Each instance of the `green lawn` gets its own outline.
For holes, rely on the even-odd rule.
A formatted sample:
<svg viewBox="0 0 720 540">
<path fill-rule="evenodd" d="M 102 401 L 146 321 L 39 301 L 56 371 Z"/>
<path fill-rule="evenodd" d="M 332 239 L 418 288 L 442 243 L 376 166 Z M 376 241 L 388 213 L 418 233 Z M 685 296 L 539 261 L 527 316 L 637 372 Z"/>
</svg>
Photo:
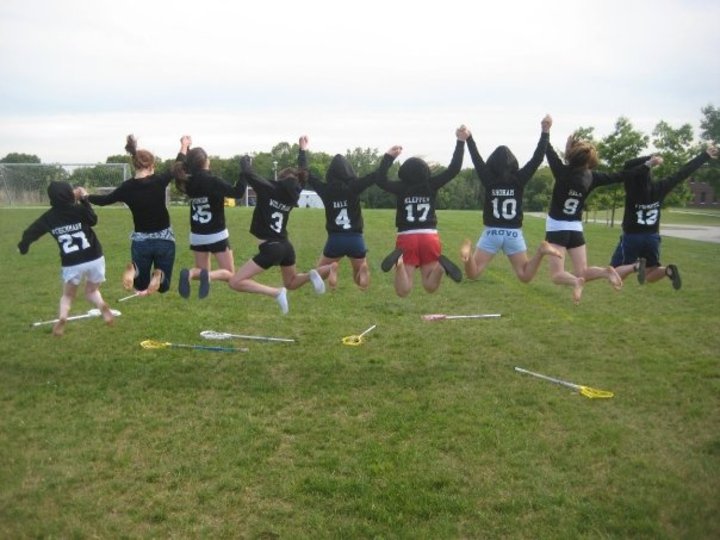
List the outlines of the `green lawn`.
<svg viewBox="0 0 720 540">
<path fill-rule="evenodd" d="M 55 318 L 60 291 L 58 247 L 46 236 L 23 257 L 14 249 L 23 229 L 42 212 L 37 209 L 0 209 L 6 297 L 0 316 L 4 334 L 0 366 L 0 538 L 570 538 L 720 538 L 720 302 L 715 275 L 720 245 L 664 237 L 662 261 L 680 265 L 684 288 L 675 292 L 668 281 L 640 287 L 632 275 L 620 293 L 604 282 L 589 283 L 580 306 L 572 305 L 570 290 L 550 284 L 546 265 L 529 286 L 516 280 L 504 255 L 498 257 L 479 281 L 447 282 L 432 296 L 417 287 L 406 300 L 394 296 L 391 275 L 380 272 L 379 261 L 394 245 L 393 211 L 365 211 L 373 283 L 365 294 L 352 286 L 347 262 L 342 263 L 339 290 L 318 297 L 309 286 L 290 293 L 290 315 L 282 316 L 271 298 L 236 293 L 216 282 L 207 300 L 183 300 L 175 292 L 121 303 L 120 274 L 128 256 L 132 221 L 127 209 L 104 208 L 96 230 L 106 252 L 109 279 L 101 291 L 122 314 L 111 329 L 94 319 L 69 323 L 63 339 L 52 338 L 49 327 L 30 328 L 30 322 Z M 178 349 L 144 350 L 138 344 L 145 339 L 208 345 L 198 334 L 204 330 L 298 338 L 297 344 L 228 342 L 251 349 L 246 353 L 221 353 Z M 322 210 L 298 209 L 291 214 L 290 229 L 301 270 L 314 265 L 325 240 Z M 477 238 L 482 226 L 479 212 L 440 211 L 440 229 L 446 253 L 454 260 L 463 237 Z M 250 210 L 237 207 L 226 212 L 238 266 L 256 252 L 249 233 Z M 620 233 L 617 228 L 587 224 L 590 264 L 606 265 Z M 562 387 L 514 372 L 515 365 L 615 393 L 613 400 L 590 400 Z M 178 242 L 176 273 L 193 259 L 187 247 L 187 208 L 171 209 Z M 423 322 L 425 313 L 502 313 L 501 319 Z M 527 217 L 524 234 L 532 250 L 543 237 L 544 220 Z M 361 347 L 342 346 L 341 337 L 359 332 L 377 323 Z M 279 271 L 274 269 L 261 276 L 264 283 L 279 285 Z M 91 307 L 79 298 L 72 312 L 81 314 Z"/>
</svg>

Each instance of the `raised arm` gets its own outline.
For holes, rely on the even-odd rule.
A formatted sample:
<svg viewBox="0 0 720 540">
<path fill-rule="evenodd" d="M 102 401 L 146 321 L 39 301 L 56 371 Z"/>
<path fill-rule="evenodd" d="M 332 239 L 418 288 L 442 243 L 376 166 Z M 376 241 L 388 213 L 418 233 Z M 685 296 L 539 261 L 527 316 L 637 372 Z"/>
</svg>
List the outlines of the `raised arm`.
<svg viewBox="0 0 720 540">
<path fill-rule="evenodd" d="M 705 163 L 712 159 L 717 159 L 719 151 L 717 147 L 711 142 L 703 152 L 688 162 L 673 174 L 666 178 L 657 181 L 664 196 L 668 193 L 681 182 L 689 177 Z"/>
<path fill-rule="evenodd" d="M 240 165 L 241 169 L 240 180 L 246 182 L 257 192 L 263 191 L 264 192 L 270 192 L 274 191 L 273 183 L 264 178 L 255 172 L 252 168 L 252 159 L 246 155 L 240 159 Z"/>
<path fill-rule="evenodd" d="M 402 152 L 402 146 L 398 145 L 394 145 L 384 154 L 377 169 L 369 174 L 354 180 L 350 184 L 350 189 L 356 193 L 360 193 L 375 183 L 381 178 L 387 178 L 388 172 L 394 161 Z"/>
<path fill-rule="evenodd" d="M 478 176 L 482 184 L 484 185 L 491 180 L 487 166 L 480 154 L 471 132 L 467 139 L 468 148 L 473 165 Z"/>
<path fill-rule="evenodd" d="M 519 170 L 518 175 L 522 184 L 526 184 L 533 176 L 541 164 L 544 158 L 548 144 L 550 129 L 552 125 L 552 119 L 550 115 L 546 115 L 541 122 L 541 135 L 533 155 L 529 162 Z"/>
<path fill-rule="evenodd" d="M 432 188 L 437 190 L 446 184 L 456 176 L 461 170 L 464 153 L 464 149 L 465 141 L 470 137 L 470 131 L 465 125 L 461 125 L 456 131 L 456 145 L 451 162 L 447 169 L 436 175 L 431 177 L 429 183 Z"/>
</svg>

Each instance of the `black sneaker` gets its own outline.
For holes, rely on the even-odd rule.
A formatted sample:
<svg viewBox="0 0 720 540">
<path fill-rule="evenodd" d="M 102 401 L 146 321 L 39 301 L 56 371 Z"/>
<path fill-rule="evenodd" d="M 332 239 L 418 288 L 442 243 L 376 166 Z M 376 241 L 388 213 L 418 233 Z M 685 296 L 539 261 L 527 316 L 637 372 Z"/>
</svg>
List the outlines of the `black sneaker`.
<svg viewBox="0 0 720 540">
<path fill-rule="evenodd" d="M 203 299 L 208 296 L 210 288 L 209 274 L 207 269 L 202 269 L 199 276 L 200 282 L 198 293 L 198 298 Z"/>
<path fill-rule="evenodd" d="M 397 248 L 384 258 L 381 264 L 381 268 L 383 272 L 387 272 L 391 270 L 403 253 L 401 249 Z"/>
<path fill-rule="evenodd" d="M 665 274 L 671 279 L 672 285 L 675 290 L 679 290 L 682 285 L 681 279 L 677 265 L 671 264 L 666 267 Z"/>
<path fill-rule="evenodd" d="M 646 258 L 639 258 L 637 264 L 637 279 L 639 284 L 644 284 L 646 280 Z"/>
<path fill-rule="evenodd" d="M 440 255 L 438 262 L 442 267 L 447 275 L 454 281 L 458 283 L 462 282 L 462 272 L 459 267 L 444 255 Z"/>
<path fill-rule="evenodd" d="M 186 299 L 190 297 L 190 292 L 189 269 L 182 269 L 179 276 L 178 293 L 179 291 L 180 296 Z"/>
</svg>

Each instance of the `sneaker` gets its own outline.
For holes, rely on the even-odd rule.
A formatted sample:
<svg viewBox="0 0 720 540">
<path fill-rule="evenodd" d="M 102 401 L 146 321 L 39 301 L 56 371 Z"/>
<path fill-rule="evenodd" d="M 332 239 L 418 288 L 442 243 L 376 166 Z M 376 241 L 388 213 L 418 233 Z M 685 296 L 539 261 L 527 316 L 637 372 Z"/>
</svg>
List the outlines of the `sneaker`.
<svg viewBox="0 0 720 540">
<path fill-rule="evenodd" d="M 179 278 L 178 291 L 181 297 L 187 299 L 190 295 L 190 290 L 189 269 L 183 269 L 180 271 Z"/>
<path fill-rule="evenodd" d="M 637 264 L 637 279 L 639 284 L 644 284 L 646 280 L 646 258 L 639 258 Z"/>
<path fill-rule="evenodd" d="M 383 272 L 387 272 L 391 270 L 403 253 L 401 249 L 395 248 L 390 254 L 385 257 L 381 263 L 381 268 Z"/>
<path fill-rule="evenodd" d="M 164 278 L 164 274 L 162 270 L 158 269 L 153 271 L 150 282 L 147 288 L 148 295 L 158 291 L 162 282 Z"/>
<path fill-rule="evenodd" d="M 665 273 L 671 281 L 672 285 L 675 290 L 679 290 L 682 285 L 680 274 L 677 265 L 671 264 L 666 267 Z"/>
<path fill-rule="evenodd" d="M 279 305 L 283 314 L 287 314 L 289 311 L 289 307 L 287 295 L 287 289 L 284 287 L 280 289 L 280 292 L 275 298 Z"/>
<path fill-rule="evenodd" d="M 122 282 L 124 290 L 132 290 L 134 286 L 134 280 L 137 275 L 137 269 L 134 263 L 130 261 L 126 266 L 125 270 L 123 271 L 122 278 Z"/>
<path fill-rule="evenodd" d="M 440 254 L 438 261 L 444 270 L 447 275 L 454 281 L 458 283 L 462 282 L 462 272 L 459 267 L 455 265 L 452 261 L 445 256 Z"/>
<path fill-rule="evenodd" d="M 198 296 L 201 300 L 208 296 L 210 288 L 209 274 L 206 269 L 201 269 L 199 277 L 200 283 L 199 287 Z"/>
<path fill-rule="evenodd" d="M 309 277 L 314 289 L 317 294 L 323 294 L 325 291 L 325 285 L 323 279 L 315 269 L 311 269 L 309 272 Z"/>
</svg>

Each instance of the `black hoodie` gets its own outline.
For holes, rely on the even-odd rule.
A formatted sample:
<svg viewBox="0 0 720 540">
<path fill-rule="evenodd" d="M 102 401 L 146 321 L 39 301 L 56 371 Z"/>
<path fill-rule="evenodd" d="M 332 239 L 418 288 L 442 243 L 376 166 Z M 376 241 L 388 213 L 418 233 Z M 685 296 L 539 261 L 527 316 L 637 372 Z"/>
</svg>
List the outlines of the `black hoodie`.
<svg viewBox="0 0 720 540">
<path fill-rule="evenodd" d="M 263 240 L 284 239 L 288 237 L 287 228 L 290 211 L 297 205 L 302 187 L 297 177 L 290 176 L 273 181 L 269 181 L 253 171 L 249 157 L 245 156 L 241 160 L 241 180 L 246 182 L 256 191 L 256 205 L 253 212 L 250 231 L 256 238 Z"/>
<path fill-rule="evenodd" d="M 330 233 L 363 233 L 363 221 L 359 197 L 362 192 L 374 183 L 378 177 L 386 175 L 395 158 L 385 153 L 377 170 L 365 176 L 358 178 L 347 159 L 339 153 L 333 157 L 326 174 L 326 184 L 311 174 L 307 182 L 317 192 L 324 204 L 326 223 L 326 230 Z M 307 168 L 307 159 L 305 151 L 300 151 L 299 166 Z"/>
<path fill-rule="evenodd" d="M 430 169 L 426 162 L 419 158 L 414 157 L 406 160 L 401 166 L 398 172 L 399 182 L 387 180 L 386 176 L 378 177 L 377 185 L 396 196 L 396 217 L 395 222 L 398 232 L 402 232 L 423 229 L 433 230 L 437 228 L 437 219 L 435 211 L 435 203 L 438 190 L 454 178 L 461 170 L 464 151 L 464 141 L 457 140 L 455 150 L 450 164 L 447 169 L 432 177 Z"/>
<path fill-rule="evenodd" d="M 687 163 L 674 174 L 662 180 L 652 181 L 649 169 L 645 168 L 642 174 L 638 174 L 635 178 L 625 180 L 625 203 L 623 221 L 623 232 L 628 233 L 659 233 L 661 213 L 661 207 L 665 197 L 682 181 L 688 177 L 711 158 L 707 152 L 703 152 Z M 626 161 L 624 168 L 630 170 L 646 162 L 651 156 L 645 156 Z"/>
<path fill-rule="evenodd" d="M 92 228 L 97 222 L 97 217 L 87 201 L 75 202 L 73 190 L 68 182 L 51 182 L 47 190 L 51 205 L 50 209 L 43 214 L 24 231 L 18 246 L 20 253 L 27 254 L 30 245 L 49 231 L 58 243 L 62 266 L 67 267 L 89 262 L 97 259 L 103 255 L 102 248 Z"/>
<path fill-rule="evenodd" d="M 493 151 L 485 164 L 479 153 L 473 137 L 468 138 L 468 148 L 475 168 L 485 192 L 483 214 L 483 222 L 485 226 L 492 227 L 517 229 L 522 227 L 523 217 L 523 200 L 524 188 L 535 173 L 543 160 L 550 134 L 543 133 L 529 162 L 520 169 L 516 158 L 507 146 L 500 146 Z"/>
</svg>

